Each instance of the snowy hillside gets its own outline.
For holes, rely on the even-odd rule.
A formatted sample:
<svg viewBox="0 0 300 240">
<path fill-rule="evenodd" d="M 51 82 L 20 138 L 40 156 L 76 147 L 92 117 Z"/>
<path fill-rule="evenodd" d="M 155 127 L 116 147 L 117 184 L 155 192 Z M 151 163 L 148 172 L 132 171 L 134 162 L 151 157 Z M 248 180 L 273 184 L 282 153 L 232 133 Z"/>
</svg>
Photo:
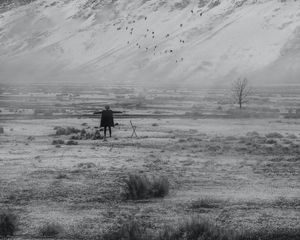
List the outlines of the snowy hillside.
<svg viewBox="0 0 300 240">
<path fill-rule="evenodd" d="M 285 83 L 300 83 L 300 0 L 154 0 L 66 0 L 62 1 L 48 0 L 37 0 L 27 4 L 6 5 L 0 16 L 0 82 L 79 82 L 107 84 L 113 83 L 146 84 L 157 86 L 167 85 L 184 86 L 190 85 L 200 87 L 206 85 L 225 84 L 240 76 L 250 78 L 253 82 L 266 84 Z"/>
</svg>

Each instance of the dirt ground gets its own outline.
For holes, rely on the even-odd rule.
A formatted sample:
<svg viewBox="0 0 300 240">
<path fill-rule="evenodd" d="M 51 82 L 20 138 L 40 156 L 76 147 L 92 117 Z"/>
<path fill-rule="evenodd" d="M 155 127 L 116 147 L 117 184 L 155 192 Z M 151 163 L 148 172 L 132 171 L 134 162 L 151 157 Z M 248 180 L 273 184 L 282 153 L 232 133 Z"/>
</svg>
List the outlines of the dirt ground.
<svg viewBox="0 0 300 240">
<path fill-rule="evenodd" d="M 270 227 L 300 228 L 300 120 L 294 119 L 170 119 L 135 119 L 134 123 L 137 127 L 138 138 L 130 138 L 132 131 L 128 119 L 118 119 L 119 125 L 113 131 L 113 137 L 106 142 L 102 140 L 76 140 L 79 145 L 52 145 L 53 140 L 69 140 L 71 136 L 56 136 L 54 127 L 73 127 L 93 132 L 98 123 L 96 119 L 78 119 L 27 120 L 14 120 L 3 124 L 5 132 L 0 138 L 0 208 L 10 209 L 18 213 L 20 226 L 18 232 L 18 239 L 29 239 L 36 238 L 39 227 L 48 222 L 60 223 L 71 234 L 80 236 L 97 234 L 124 220 L 135 219 L 145 223 L 150 228 L 156 230 L 167 224 L 175 224 L 192 216 L 198 216 L 210 219 L 225 227 L 243 230 Z M 162 199 L 153 199 L 141 201 L 123 201 L 122 196 L 124 181 L 130 173 L 135 173 L 167 177 L 171 185 L 169 195 Z"/>
</svg>

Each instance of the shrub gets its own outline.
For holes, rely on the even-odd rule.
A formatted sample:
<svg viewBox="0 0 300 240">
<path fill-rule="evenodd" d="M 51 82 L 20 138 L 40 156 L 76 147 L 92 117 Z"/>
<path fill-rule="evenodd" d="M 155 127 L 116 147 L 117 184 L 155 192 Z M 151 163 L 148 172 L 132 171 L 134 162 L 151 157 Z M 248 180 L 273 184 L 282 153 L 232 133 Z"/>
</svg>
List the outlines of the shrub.
<svg viewBox="0 0 300 240">
<path fill-rule="evenodd" d="M 85 163 L 81 163 L 77 164 L 78 169 L 79 168 L 86 169 L 94 168 L 97 166 L 93 163 L 91 162 L 87 162 Z"/>
<path fill-rule="evenodd" d="M 65 127 L 67 128 L 60 127 L 55 127 L 54 130 L 56 131 L 56 135 L 66 135 L 77 134 L 81 132 L 82 131 L 73 127 Z"/>
<path fill-rule="evenodd" d="M 60 145 L 64 144 L 64 141 L 60 139 L 58 140 L 54 140 L 52 141 L 52 145 Z"/>
<path fill-rule="evenodd" d="M 5 238 L 9 236 L 13 236 L 15 233 L 17 229 L 17 218 L 13 213 L 7 212 L 0 212 L 0 237 L 4 237 Z"/>
<path fill-rule="evenodd" d="M 283 135 L 279 133 L 275 132 L 271 133 L 264 135 L 268 138 L 283 138 Z"/>
<path fill-rule="evenodd" d="M 162 177 L 157 178 L 153 178 L 151 181 L 147 176 L 141 175 L 129 175 L 129 178 L 125 180 L 125 197 L 126 199 L 135 200 L 153 198 L 158 198 L 163 197 L 167 195 L 169 191 L 169 183 L 167 179 Z"/>
<path fill-rule="evenodd" d="M 46 223 L 46 224 L 42 226 L 39 230 L 39 235 L 43 237 L 57 237 L 63 235 L 64 231 L 64 229 L 60 224 L 54 223 Z"/>
<path fill-rule="evenodd" d="M 272 139 L 268 139 L 266 142 L 266 144 L 276 144 L 278 142 L 276 140 Z"/>
<path fill-rule="evenodd" d="M 70 137 L 70 140 L 81 140 L 82 138 L 82 137 L 78 135 L 74 135 Z"/>
<path fill-rule="evenodd" d="M 169 194 L 169 183 L 167 179 L 163 177 L 158 177 L 160 178 L 154 179 L 154 181 L 152 183 L 151 196 L 157 198 L 162 198 Z"/>
<path fill-rule="evenodd" d="M 200 199 L 199 199 L 195 201 L 194 200 L 191 204 L 191 208 L 193 209 L 206 208 L 218 208 L 221 202 L 221 200 L 218 200 L 207 197 L 204 198 Z"/>
<path fill-rule="evenodd" d="M 126 187 L 125 185 L 125 195 L 126 199 L 128 199 L 135 200 L 148 198 L 148 194 L 149 194 L 151 188 L 151 184 L 147 177 L 138 175 L 129 175 L 129 179 L 125 180 Z"/>
<path fill-rule="evenodd" d="M 66 145 L 78 145 L 78 142 L 73 140 L 70 140 L 66 142 Z"/>
<path fill-rule="evenodd" d="M 59 179 L 68 179 L 68 175 L 64 173 L 60 173 L 54 178 Z"/>
</svg>

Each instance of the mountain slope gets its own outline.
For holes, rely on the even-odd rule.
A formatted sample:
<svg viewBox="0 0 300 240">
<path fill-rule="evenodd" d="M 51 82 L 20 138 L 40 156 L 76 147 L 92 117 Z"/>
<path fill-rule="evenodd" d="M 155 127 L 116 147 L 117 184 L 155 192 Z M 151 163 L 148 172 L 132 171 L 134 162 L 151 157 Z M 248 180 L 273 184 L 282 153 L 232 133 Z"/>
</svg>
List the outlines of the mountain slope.
<svg viewBox="0 0 300 240">
<path fill-rule="evenodd" d="M 0 81 L 37 82 L 78 82 L 106 84 L 122 83 L 161 86 L 166 85 L 199 87 L 211 84 L 225 84 L 240 76 L 246 76 L 258 83 L 300 83 L 299 61 L 300 57 L 300 1 L 252 0 L 167 0 L 163 1 L 153 0 L 96 0 L 92 1 L 82 0 L 68 0 L 62 1 L 44 0 L 13 8 L 4 12 L 0 16 Z"/>
</svg>

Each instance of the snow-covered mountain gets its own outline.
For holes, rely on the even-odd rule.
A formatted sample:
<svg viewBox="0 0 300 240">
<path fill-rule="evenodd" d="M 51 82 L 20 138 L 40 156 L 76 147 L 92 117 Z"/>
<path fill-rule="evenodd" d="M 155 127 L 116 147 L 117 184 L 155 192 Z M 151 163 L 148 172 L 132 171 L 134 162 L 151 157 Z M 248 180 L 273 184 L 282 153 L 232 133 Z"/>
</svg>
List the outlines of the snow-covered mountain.
<svg viewBox="0 0 300 240">
<path fill-rule="evenodd" d="M 240 76 L 250 78 L 253 82 L 266 84 L 285 83 L 300 83 L 300 0 L 63 0 L 9 1 L 5 0 L 0 15 L 0 82 L 62 82 L 112 84 L 119 83 L 160 86 L 167 85 L 199 87 L 210 84 L 226 84 Z M 23 5 L 24 1 L 30 3 Z"/>
</svg>

